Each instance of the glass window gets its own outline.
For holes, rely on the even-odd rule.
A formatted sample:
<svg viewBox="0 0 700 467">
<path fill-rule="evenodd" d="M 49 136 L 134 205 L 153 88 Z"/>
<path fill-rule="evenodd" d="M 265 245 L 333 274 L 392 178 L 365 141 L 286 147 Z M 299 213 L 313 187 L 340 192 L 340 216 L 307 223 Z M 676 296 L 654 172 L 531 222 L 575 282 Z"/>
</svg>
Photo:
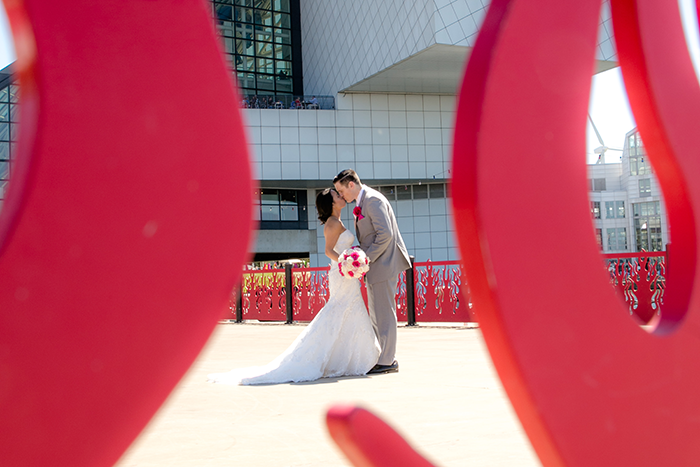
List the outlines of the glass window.
<svg viewBox="0 0 700 467">
<path fill-rule="evenodd" d="M 19 86 L 15 85 L 10 85 L 9 88 L 10 98 L 10 102 L 13 103 L 17 103 L 19 100 L 19 94 L 20 90 Z"/>
<path fill-rule="evenodd" d="M 624 201 L 615 201 L 615 205 L 616 215 L 617 218 L 625 218 L 625 208 Z"/>
<path fill-rule="evenodd" d="M 606 228 L 607 239 L 608 251 L 623 250 L 627 250 L 627 241 L 626 228 Z"/>
<path fill-rule="evenodd" d="M 10 143 L 8 142 L 0 142 L 0 160 L 9 160 L 10 158 Z"/>
<path fill-rule="evenodd" d="M 640 179 L 639 182 L 639 195 L 640 197 L 644 197 L 651 196 L 651 179 Z"/>
<path fill-rule="evenodd" d="M 274 29 L 274 40 L 276 43 L 287 44 L 291 44 L 291 31 L 287 30 L 279 29 Z"/>
<path fill-rule="evenodd" d="M 276 70 L 277 74 L 281 77 L 287 78 L 292 76 L 292 62 L 280 61 L 279 60 L 275 62 Z"/>
<path fill-rule="evenodd" d="M 428 197 L 428 189 L 427 191 L 428 186 L 426 185 L 413 185 L 413 199 L 427 199 Z"/>
<path fill-rule="evenodd" d="M 389 200 L 393 200 L 392 201 L 396 199 L 395 190 L 395 186 L 381 186 L 377 189 Z"/>
<path fill-rule="evenodd" d="M 292 82 L 291 77 L 276 75 L 276 86 L 275 88 L 276 92 L 283 94 L 288 94 L 292 92 Z"/>
<path fill-rule="evenodd" d="M 603 250 L 603 244 L 602 229 L 595 229 L 595 233 L 596 239 L 599 249 Z"/>
<path fill-rule="evenodd" d="M 5 88 L 0 89 L 0 102 L 9 102 L 9 94 L 8 87 L 3 87 Z"/>
<path fill-rule="evenodd" d="M 233 6 L 226 4 L 215 3 L 215 12 L 217 20 L 222 21 L 233 21 Z"/>
<path fill-rule="evenodd" d="M 273 57 L 273 45 L 270 43 L 260 42 L 256 42 L 256 55 L 258 58 L 260 64 L 260 60 L 266 60 Z M 260 58 L 264 56 L 266 58 Z M 271 67 L 271 61 L 270 64 Z"/>
<path fill-rule="evenodd" d="M 287 205 L 297 205 L 297 192 L 293 190 L 280 190 L 280 204 Z"/>
<path fill-rule="evenodd" d="M 9 175 L 10 166 L 9 162 L 6 162 L 0 161 L 0 180 L 9 180 Z"/>
<path fill-rule="evenodd" d="M 262 205 L 262 209 L 261 220 L 264 221 L 280 221 L 280 209 L 279 205 Z"/>
<path fill-rule="evenodd" d="M 10 137 L 10 124 L 8 123 L 0 123 L 0 141 L 8 141 L 9 143 Z"/>
<path fill-rule="evenodd" d="M 290 11 L 290 4 L 289 0 L 273 0 L 273 9 L 277 11 L 285 12 L 289 13 Z"/>
<path fill-rule="evenodd" d="M 291 13 L 289 0 L 215 0 L 213 8 L 213 13 L 220 35 L 226 38 L 235 36 L 236 42 L 224 41 L 224 51 L 229 56 L 226 61 L 236 70 L 277 76 L 252 79 L 247 76 L 245 81 L 239 78 L 242 87 L 247 90 L 255 90 L 254 95 L 278 94 L 291 95 L 294 89 L 292 66 L 292 54 Z M 255 57 L 252 62 L 246 59 L 241 59 L 241 56 Z M 276 60 L 284 61 L 277 64 Z"/>
<path fill-rule="evenodd" d="M 443 184 L 433 184 L 429 185 L 429 194 L 431 199 L 444 198 L 445 196 L 445 185 Z"/>
<path fill-rule="evenodd" d="M 593 219 L 601 219 L 601 217 L 600 202 L 594 201 L 596 202 L 591 202 L 591 212 Z"/>
<path fill-rule="evenodd" d="M 633 204 L 633 210 L 636 246 L 637 251 L 661 251 L 663 244 L 661 233 L 660 203 L 657 201 L 653 202 L 649 202 Z"/>
<path fill-rule="evenodd" d="M 237 74 L 238 78 L 238 83 L 241 88 L 255 88 L 255 74 L 249 73 L 239 73 Z"/>
<path fill-rule="evenodd" d="M 281 60 L 292 60 L 292 50 L 291 46 L 278 44 L 274 46 L 275 58 Z"/>
<path fill-rule="evenodd" d="M 283 28 L 290 29 L 291 27 L 291 15 L 284 13 L 274 13 L 274 26 L 279 28 Z"/>
<path fill-rule="evenodd" d="M 296 204 L 292 206 L 281 206 L 280 208 L 281 216 L 280 220 L 285 221 L 298 221 L 299 219 L 298 207 Z"/>
<path fill-rule="evenodd" d="M 0 104 L 0 122 L 4 122 L 9 120 L 10 115 L 9 108 L 9 104 Z"/>
<path fill-rule="evenodd" d="M 248 8 L 236 7 L 234 11 L 234 20 L 238 22 L 253 23 L 253 10 Z"/>
<path fill-rule="evenodd" d="M 255 51 L 254 42 L 250 40 L 246 39 L 236 39 L 236 51 L 239 55 L 252 57 L 255 55 Z M 248 57 L 236 57 L 237 59 L 239 58 L 243 59 Z"/>
<path fill-rule="evenodd" d="M 253 197 L 259 201 L 259 215 L 253 218 L 263 222 L 260 227 L 263 229 L 308 229 L 306 209 L 306 190 L 283 190 L 266 188 L 257 193 Z"/>
<path fill-rule="evenodd" d="M 255 26 L 255 38 L 257 41 L 272 42 L 273 40 L 273 32 L 272 28 L 263 26 Z"/>
<path fill-rule="evenodd" d="M 257 82 L 258 95 L 265 95 L 271 93 L 274 89 L 274 77 L 270 75 L 257 75 L 256 83 Z"/>
<path fill-rule="evenodd" d="M 254 23 L 259 25 L 266 24 L 264 21 L 265 17 L 270 15 L 272 13 L 261 10 L 255 9 L 257 10 L 253 10 Z"/>
<path fill-rule="evenodd" d="M 257 65 L 256 70 L 259 73 L 274 74 L 274 62 L 272 59 L 264 58 L 257 58 L 256 61 Z M 270 89 L 272 88 L 267 88 Z"/>
<path fill-rule="evenodd" d="M 606 218 L 614 218 L 615 216 L 614 202 L 605 202 L 606 212 Z"/>
<path fill-rule="evenodd" d="M 254 38 L 254 27 L 252 24 L 236 23 L 235 29 L 237 38 L 245 39 L 249 39 L 249 40 Z"/>
<path fill-rule="evenodd" d="M 397 187 L 397 192 L 396 190 L 398 200 L 408 200 L 412 199 L 412 193 L 411 186 L 409 185 L 402 185 Z"/>
<path fill-rule="evenodd" d="M 261 204 L 266 205 L 275 204 L 279 204 L 279 196 L 277 190 L 262 190 L 260 194 Z"/>
</svg>

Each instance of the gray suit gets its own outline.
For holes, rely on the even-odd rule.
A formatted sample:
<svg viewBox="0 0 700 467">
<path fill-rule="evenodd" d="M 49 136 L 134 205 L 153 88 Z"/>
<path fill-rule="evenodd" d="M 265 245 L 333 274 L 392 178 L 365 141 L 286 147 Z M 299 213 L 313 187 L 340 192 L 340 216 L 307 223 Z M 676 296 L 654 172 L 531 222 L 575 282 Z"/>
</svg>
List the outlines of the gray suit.
<svg viewBox="0 0 700 467">
<path fill-rule="evenodd" d="M 364 192 L 358 204 L 362 211 L 363 219 L 355 218 L 355 231 L 361 247 L 370 259 L 370 267 L 365 277 L 367 286 L 369 311 L 381 348 L 378 364 L 389 365 L 393 363 L 395 357 L 397 328 L 396 307 L 395 297 L 399 273 L 411 267 L 406 247 L 401 236 L 393 210 L 387 199 L 379 192 L 364 185 Z"/>
</svg>

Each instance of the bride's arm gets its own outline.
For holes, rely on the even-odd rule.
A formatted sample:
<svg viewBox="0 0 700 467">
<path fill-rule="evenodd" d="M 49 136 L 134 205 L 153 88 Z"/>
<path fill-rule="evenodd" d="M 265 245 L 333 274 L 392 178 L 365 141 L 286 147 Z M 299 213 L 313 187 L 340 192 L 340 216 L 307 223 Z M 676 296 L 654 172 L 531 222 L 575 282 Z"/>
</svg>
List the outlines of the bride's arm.
<svg viewBox="0 0 700 467">
<path fill-rule="evenodd" d="M 325 254 L 333 261 L 338 261 L 339 255 L 333 249 L 337 242 L 339 237 L 344 230 L 342 223 L 338 220 L 334 218 L 329 218 L 327 222 L 324 225 L 325 249 Z"/>
</svg>

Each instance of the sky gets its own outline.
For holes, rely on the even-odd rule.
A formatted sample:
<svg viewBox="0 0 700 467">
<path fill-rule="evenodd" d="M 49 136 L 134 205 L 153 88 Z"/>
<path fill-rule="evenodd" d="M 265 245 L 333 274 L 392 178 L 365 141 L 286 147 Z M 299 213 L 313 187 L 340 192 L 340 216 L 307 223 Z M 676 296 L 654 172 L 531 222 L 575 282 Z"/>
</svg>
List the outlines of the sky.
<svg viewBox="0 0 700 467">
<path fill-rule="evenodd" d="M 621 149 L 624 144 L 625 134 L 635 127 L 634 119 L 630 110 L 619 67 L 610 70 L 593 76 L 589 114 L 607 147 Z M 697 16 L 693 13 L 694 0 L 678 0 L 684 19 L 684 25 L 691 55 L 696 68 L 700 76 L 700 43 L 698 36 Z M 15 60 L 14 51 L 4 8 L 0 2 L 0 69 Z M 587 163 L 595 163 L 598 157 L 594 151 L 600 144 L 589 122 L 587 128 L 587 136 L 586 159 Z M 620 152 L 609 150 L 606 154 L 606 162 L 610 163 L 619 161 Z"/>
</svg>

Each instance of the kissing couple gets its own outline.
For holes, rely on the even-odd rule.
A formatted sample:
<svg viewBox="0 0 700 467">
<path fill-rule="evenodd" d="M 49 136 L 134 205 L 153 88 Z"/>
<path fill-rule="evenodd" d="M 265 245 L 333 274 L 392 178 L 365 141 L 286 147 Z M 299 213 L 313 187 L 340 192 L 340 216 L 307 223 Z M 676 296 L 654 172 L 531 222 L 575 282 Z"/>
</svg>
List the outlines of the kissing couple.
<svg viewBox="0 0 700 467">
<path fill-rule="evenodd" d="M 398 372 L 398 363 L 395 358 L 397 338 L 396 293 L 399 273 L 411 267 L 408 253 L 400 233 L 392 207 L 383 194 L 363 184 L 354 169 L 345 169 L 333 179 L 334 188 L 326 188 L 316 197 L 316 206 L 320 223 L 324 226 L 325 253 L 331 261 L 329 272 L 330 298 L 314 319 L 284 352 L 267 365 L 236 369 L 223 373 L 209 374 L 209 381 L 217 383 L 250 385 L 308 381 L 313 381 L 321 378 Z M 369 269 L 365 276 L 367 290 L 369 314 L 361 294 L 361 285 L 359 279 L 341 276 L 338 266 L 339 255 L 354 244 L 355 236 L 342 224 L 341 213 L 346 204 L 354 201 L 357 206 L 353 209 L 355 230 L 360 247 L 369 259 Z"/>
</svg>

